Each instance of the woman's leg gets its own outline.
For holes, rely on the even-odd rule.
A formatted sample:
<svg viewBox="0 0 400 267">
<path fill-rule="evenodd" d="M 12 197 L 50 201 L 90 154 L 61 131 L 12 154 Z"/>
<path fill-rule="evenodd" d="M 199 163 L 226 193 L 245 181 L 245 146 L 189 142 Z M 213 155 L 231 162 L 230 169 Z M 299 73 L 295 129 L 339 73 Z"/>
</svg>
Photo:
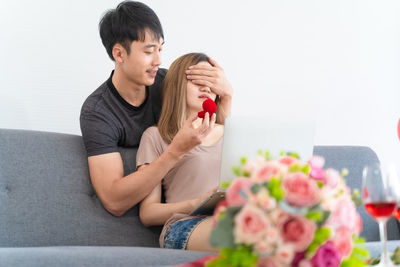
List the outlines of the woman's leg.
<svg viewBox="0 0 400 267">
<path fill-rule="evenodd" d="M 188 240 L 186 248 L 188 250 L 193 250 L 206 251 L 217 252 L 218 250 L 217 248 L 213 247 L 209 244 L 210 236 L 213 226 L 213 218 L 211 217 L 207 217 L 206 219 L 201 222 L 195 227 Z"/>
</svg>

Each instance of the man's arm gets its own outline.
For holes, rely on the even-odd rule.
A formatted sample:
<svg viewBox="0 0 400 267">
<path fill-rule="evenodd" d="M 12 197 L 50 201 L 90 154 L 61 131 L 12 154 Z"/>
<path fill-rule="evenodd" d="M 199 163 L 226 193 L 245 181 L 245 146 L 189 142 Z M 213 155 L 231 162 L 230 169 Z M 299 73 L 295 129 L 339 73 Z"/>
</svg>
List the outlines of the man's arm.
<svg viewBox="0 0 400 267">
<path fill-rule="evenodd" d="M 162 179 L 181 157 L 193 148 L 201 143 L 204 138 L 213 128 L 215 124 L 215 114 L 210 121 L 207 113 L 201 126 L 197 128 L 193 128 L 192 123 L 197 117 L 190 118 L 185 123 L 166 150 L 160 155 L 161 156 L 146 167 L 124 177 L 123 174 L 123 164 L 122 159 L 119 153 L 111 153 L 88 157 L 90 175 L 93 186 L 104 206 L 110 213 L 116 216 L 121 216 L 128 210 L 138 203 L 150 193 L 156 185 L 160 183 Z"/>
<path fill-rule="evenodd" d="M 226 77 L 223 69 L 216 61 L 209 57 L 209 60 L 212 66 L 198 65 L 190 66 L 188 70 L 186 70 L 187 78 L 196 84 L 210 87 L 213 92 L 220 96 L 221 100 L 221 109 L 220 116 L 217 120 L 223 123 L 226 117 L 230 116 L 231 110 L 231 105 L 232 99 L 233 89 Z"/>
<path fill-rule="evenodd" d="M 120 216 L 143 199 L 161 180 L 172 167 L 179 160 L 180 156 L 170 151 L 165 151 L 161 156 L 146 168 L 132 173 L 124 177 L 123 174 L 123 162 L 121 156 L 118 152 L 89 157 L 88 160 L 90 175 L 94 189 L 105 207 L 110 213 L 116 216 Z"/>
</svg>

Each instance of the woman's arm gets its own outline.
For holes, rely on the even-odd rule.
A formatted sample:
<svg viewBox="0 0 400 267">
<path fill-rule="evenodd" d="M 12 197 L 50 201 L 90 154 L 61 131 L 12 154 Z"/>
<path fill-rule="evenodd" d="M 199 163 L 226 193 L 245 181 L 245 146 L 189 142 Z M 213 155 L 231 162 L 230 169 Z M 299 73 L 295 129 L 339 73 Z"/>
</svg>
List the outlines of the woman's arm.
<svg viewBox="0 0 400 267">
<path fill-rule="evenodd" d="M 200 204 L 203 198 L 199 198 L 173 203 L 161 203 L 162 187 L 159 183 L 153 190 L 140 204 L 140 210 L 139 214 L 141 222 L 147 227 L 157 225 L 162 225 L 175 213 L 182 213 L 187 214 L 189 213 Z M 141 169 L 147 166 L 143 165 L 138 168 Z"/>
</svg>

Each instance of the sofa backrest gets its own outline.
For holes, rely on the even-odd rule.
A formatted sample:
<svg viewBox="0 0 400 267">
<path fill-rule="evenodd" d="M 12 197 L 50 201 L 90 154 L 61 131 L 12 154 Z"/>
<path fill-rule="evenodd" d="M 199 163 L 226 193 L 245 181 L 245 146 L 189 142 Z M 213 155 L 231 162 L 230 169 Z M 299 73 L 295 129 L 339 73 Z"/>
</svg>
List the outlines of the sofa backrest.
<svg viewBox="0 0 400 267">
<path fill-rule="evenodd" d="M 143 226 L 139 220 L 137 207 L 133 208 L 121 217 L 115 217 L 106 211 L 93 190 L 89 176 L 86 153 L 81 136 L 56 133 L 0 129 L 0 247 L 52 246 L 63 245 L 90 245 L 101 246 L 105 245 L 158 247 L 159 228 L 148 229 Z M 134 171 L 136 150 L 121 150 L 126 173 Z"/>
<path fill-rule="evenodd" d="M 358 189 L 361 193 L 362 179 L 362 173 L 364 166 L 369 164 L 378 163 L 379 160 L 375 152 L 370 147 L 354 146 L 315 146 L 313 154 L 316 155 L 324 156 L 326 162 L 325 167 L 328 168 L 333 168 L 339 171 L 339 172 L 344 168 L 348 169 L 349 173 L 346 177 L 346 182 L 349 187 L 353 189 Z M 363 221 L 363 229 L 361 235 L 368 241 L 380 241 L 378 225 L 369 214 L 365 211 L 364 205 L 357 208 L 357 209 L 360 214 Z M 395 240 L 400 239 L 400 229 L 398 221 L 393 217 L 388 221 L 387 230 L 388 239 Z"/>
</svg>

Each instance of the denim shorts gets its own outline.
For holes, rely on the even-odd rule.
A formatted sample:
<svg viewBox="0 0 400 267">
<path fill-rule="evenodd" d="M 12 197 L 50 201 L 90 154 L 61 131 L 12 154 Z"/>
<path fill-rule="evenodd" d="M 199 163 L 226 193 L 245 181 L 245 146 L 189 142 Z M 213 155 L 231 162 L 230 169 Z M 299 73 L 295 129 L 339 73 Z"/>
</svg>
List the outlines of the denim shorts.
<svg viewBox="0 0 400 267">
<path fill-rule="evenodd" d="M 164 243 L 163 247 L 171 249 L 186 249 L 187 243 L 190 236 L 192 232 L 198 224 L 208 217 L 206 216 L 202 217 L 199 217 L 178 221 L 174 223 L 166 230 L 164 238 Z"/>
</svg>

